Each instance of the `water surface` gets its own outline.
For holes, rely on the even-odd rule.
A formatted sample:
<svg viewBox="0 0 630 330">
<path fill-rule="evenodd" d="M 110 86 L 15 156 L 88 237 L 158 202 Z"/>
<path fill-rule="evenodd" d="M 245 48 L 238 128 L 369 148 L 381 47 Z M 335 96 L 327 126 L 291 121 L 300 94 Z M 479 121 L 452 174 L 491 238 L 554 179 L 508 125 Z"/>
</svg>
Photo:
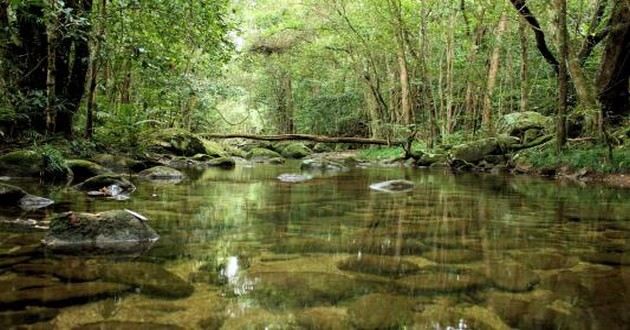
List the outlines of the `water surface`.
<svg viewBox="0 0 630 330">
<path fill-rule="evenodd" d="M 47 290 L 46 284 L 23 288 L 15 283 L 46 279 L 74 289 L 76 284 L 117 282 L 108 277 L 86 279 L 44 271 L 32 265 L 51 264 L 61 268 L 70 265 L 135 265 L 129 276 L 143 277 L 145 282 L 167 270 L 193 286 L 193 294 L 169 295 L 170 288 L 157 281 L 154 286 L 139 287 L 126 281 L 126 288 L 93 296 L 54 302 L 9 303 L 0 301 L 2 327 L 39 321 L 44 328 L 66 329 L 100 323 L 100 328 L 157 329 L 175 325 L 185 328 L 223 329 L 327 329 L 368 328 L 466 329 L 547 328 L 570 329 L 615 329 L 628 328 L 630 299 L 630 210 L 630 191 L 520 177 L 455 175 L 439 171 L 397 168 L 383 169 L 358 169 L 297 184 L 284 184 L 275 179 L 279 174 L 299 171 L 297 165 L 240 167 L 230 171 L 216 169 L 190 173 L 185 181 L 175 186 L 136 181 L 138 189 L 128 201 L 91 199 L 69 188 L 41 187 L 31 182 L 16 182 L 26 188 L 59 201 L 52 209 L 26 214 L 7 209 L 1 212 L 2 217 L 43 219 L 47 214 L 69 210 L 91 212 L 126 208 L 144 214 L 162 238 L 146 253 L 128 256 L 60 256 L 38 249 L 37 244 L 44 234 L 3 226 L 0 232 L 0 286 L 4 290 Z M 368 190 L 371 183 L 394 179 L 408 179 L 417 185 L 411 193 L 390 194 Z M 26 318 L 20 311 L 27 305 L 48 305 L 42 310 L 30 308 Z M 20 246 L 33 246 L 27 253 L 12 254 Z"/>
</svg>

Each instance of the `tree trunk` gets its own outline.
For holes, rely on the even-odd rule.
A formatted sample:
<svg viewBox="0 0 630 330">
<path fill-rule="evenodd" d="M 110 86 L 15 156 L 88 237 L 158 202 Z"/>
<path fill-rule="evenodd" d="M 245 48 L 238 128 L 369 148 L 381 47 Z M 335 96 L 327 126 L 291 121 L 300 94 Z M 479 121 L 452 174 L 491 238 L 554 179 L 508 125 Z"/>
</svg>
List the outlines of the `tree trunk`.
<svg viewBox="0 0 630 330">
<path fill-rule="evenodd" d="M 399 70 L 401 93 L 401 117 L 403 125 L 410 125 L 413 121 L 413 116 L 410 97 L 409 74 L 408 65 L 406 55 L 406 48 L 407 48 L 404 36 L 404 32 L 402 16 L 402 9 L 400 0 L 390 0 L 390 10 L 395 19 L 393 21 L 395 36 L 397 43 L 397 55 Z"/>
<path fill-rule="evenodd" d="M 497 75 L 499 70 L 501 45 L 501 38 L 507 27 L 507 16 L 502 13 L 496 32 L 495 44 L 491 55 L 485 97 L 484 95 L 484 100 L 482 114 L 482 125 L 487 131 L 492 133 L 494 129 L 493 127 L 492 110 L 492 99 L 496 85 Z"/>
<path fill-rule="evenodd" d="M 568 34 L 566 20 L 567 13 L 566 4 L 566 0 L 555 0 L 559 27 L 558 36 L 558 41 L 560 53 L 560 63 L 558 77 L 558 105 L 556 121 L 556 150 L 559 154 L 566 143 L 566 119 L 567 107 L 568 85 L 568 75 L 567 71 L 568 53 Z"/>
<path fill-rule="evenodd" d="M 96 104 L 96 91 L 101 48 L 102 43 L 105 38 L 105 28 L 106 10 L 107 0 L 102 0 L 100 4 L 99 13 L 98 31 L 94 37 L 94 48 L 91 56 L 88 94 L 87 99 L 85 138 L 92 139 L 94 128 L 94 116 Z"/>
<path fill-rule="evenodd" d="M 597 83 L 599 90 L 599 99 L 602 109 L 602 114 L 606 125 L 613 124 L 621 124 L 623 119 L 630 113 L 629 94 L 630 62 L 630 0 L 620 0 L 615 2 L 612 15 L 610 22 L 610 34 L 604 51 Z"/>
<path fill-rule="evenodd" d="M 529 85 L 528 78 L 529 80 L 528 69 L 528 39 L 526 31 L 526 22 L 522 17 L 519 21 L 519 30 L 521 53 L 520 78 L 520 99 L 519 108 L 521 112 L 528 111 L 529 89 Z"/>
<path fill-rule="evenodd" d="M 57 40 L 57 36 L 59 25 L 57 15 L 57 0 L 48 0 L 47 29 L 47 57 L 46 80 L 46 90 L 47 100 L 45 109 L 46 127 L 46 131 L 49 135 L 55 133 L 56 115 L 56 91 L 57 87 L 56 84 L 57 76 L 56 78 Z"/>
</svg>

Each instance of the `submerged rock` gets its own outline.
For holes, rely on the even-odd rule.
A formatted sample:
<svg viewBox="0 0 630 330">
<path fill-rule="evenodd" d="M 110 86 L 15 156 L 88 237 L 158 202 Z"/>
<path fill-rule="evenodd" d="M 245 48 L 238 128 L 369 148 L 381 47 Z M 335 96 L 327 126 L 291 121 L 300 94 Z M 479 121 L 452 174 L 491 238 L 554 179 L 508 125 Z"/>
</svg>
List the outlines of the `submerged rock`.
<svg viewBox="0 0 630 330">
<path fill-rule="evenodd" d="M 348 306 L 348 311 L 351 322 L 357 329 L 400 329 L 413 323 L 413 315 L 415 304 L 413 300 L 407 297 L 385 294 L 376 293 L 360 297 Z"/>
<path fill-rule="evenodd" d="M 51 220 L 49 232 L 44 240 L 46 246 L 54 250 L 65 250 L 78 252 L 84 249 L 130 251 L 136 251 L 141 250 L 149 246 L 159 238 L 158 234 L 144 220 L 133 213 L 125 210 L 114 210 L 96 214 L 67 212 L 56 216 Z"/>
<path fill-rule="evenodd" d="M 86 283 L 63 284 L 38 288 L 31 288 L 22 290 L 7 292 L 0 295 L 0 307 L 7 308 L 22 308 L 30 305 L 41 306 L 61 306 L 77 304 L 96 299 L 115 295 L 128 290 L 130 287 L 121 284 L 98 282 L 84 282 Z"/>
<path fill-rule="evenodd" d="M 415 186 L 413 182 L 405 180 L 391 180 L 388 181 L 376 183 L 369 185 L 370 189 L 383 192 L 387 192 L 391 193 L 396 192 L 407 192 L 413 190 Z"/>
<path fill-rule="evenodd" d="M 300 166 L 302 170 L 309 171 L 332 172 L 337 172 L 346 171 L 347 167 L 340 163 L 322 158 L 315 158 L 303 160 Z"/>
<path fill-rule="evenodd" d="M 137 262 L 121 262 L 100 267 L 100 275 L 102 279 L 111 282 L 126 284 L 139 289 L 139 292 L 144 294 L 162 297 L 173 298 L 182 298 L 190 296 L 195 289 L 187 282 L 156 264 Z"/>
<path fill-rule="evenodd" d="M 185 328 L 176 325 L 147 322 L 118 321 L 117 321 L 103 321 L 97 322 L 84 324 L 71 328 L 74 330 L 141 330 L 180 330 Z"/>
<path fill-rule="evenodd" d="M 163 166 L 157 166 L 144 170 L 137 175 L 142 178 L 154 181 L 163 181 L 174 182 L 176 183 L 181 181 L 184 177 L 183 173 L 175 169 L 169 167 Z"/>
<path fill-rule="evenodd" d="M 87 160 L 76 159 L 72 160 L 68 160 L 65 162 L 66 166 L 72 170 L 73 176 L 73 180 L 76 182 L 80 182 L 92 177 L 105 174 L 110 173 L 110 171 L 102 166 L 96 163 Z"/>
<path fill-rule="evenodd" d="M 337 330 L 343 330 L 351 328 L 351 326 L 347 316 L 342 309 L 333 307 L 312 307 L 304 310 L 295 316 L 298 325 L 305 329 Z"/>
<path fill-rule="evenodd" d="M 4 329 L 12 329 L 18 324 L 22 325 L 35 323 L 50 320 L 54 318 L 59 314 L 59 310 L 57 309 L 41 307 L 27 307 L 26 309 L 14 311 L 4 311 L 0 312 L 0 326 Z"/>
<path fill-rule="evenodd" d="M 339 301 L 373 292 L 379 289 L 379 283 L 356 279 L 341 275 L 327 273 L 307 272 L 259 272 L 248 275 L 249 281 L 255 284 L 250 295 L 265 306 L 275 308 L 289 308 L 313 306 L 327 304 L 334 304 Z"/>
<path fill-rule="evenodd" d="M 411 262 L 403 260 L 398 257 L 367 255 L 361 255 L 348 258 L 338 263 L 338 268 L 342 270 L 373 274 L 377 275 L 394 276 L 402 276 L 418 272 L 420 268 L 415 264 Z"/>
<path fill-rule="evenodd" d="M 299 174 L 291 173 L 286 173 L 278 176 L 277 179 L 282 182 L 289 183 L 298 183 L 308 181 L 314 178 L 310 175 Z"/>
<path fill-rule="evenodd" d="M 615 266 L 626 266 L 630 265 L 630 253 L 626 252 L 614 251 L 603 251 L 599 252 L 584 253 L 579 257 L 583 260 L 591 263 Z"/>
<path fill-rule="evenodd" d="M 474 272 L 460 269 L 439 269 L 429 269 L 425 270 L 420 274 L 402 278 L 396 281 L 402 293 L 415 294 L 441 294 L 453 292 L 473 291 L 486 285 L 486 280 L 484 276 Z"/>
<path fill-rule="evenodd" d="M 486 275 L 494 284 L 498 288 L 509 291 L 516 292 L 531 291 L 540 281 L 540 277 L 530 269 L 520 263 L 512 262 L 503 262 L 495 261 L 490 263 L 490 265 L 487 269 Z"/>
<path fill-rule="evenodd" d="M 438 263 L 449 264 L 467 263 L 482 260 L 482 256 L 481 252 L 464 249 L 439 249 L 437 250 L 432 250 L 423 254 L 422 256 L 430 260 Z"/>
</svg>

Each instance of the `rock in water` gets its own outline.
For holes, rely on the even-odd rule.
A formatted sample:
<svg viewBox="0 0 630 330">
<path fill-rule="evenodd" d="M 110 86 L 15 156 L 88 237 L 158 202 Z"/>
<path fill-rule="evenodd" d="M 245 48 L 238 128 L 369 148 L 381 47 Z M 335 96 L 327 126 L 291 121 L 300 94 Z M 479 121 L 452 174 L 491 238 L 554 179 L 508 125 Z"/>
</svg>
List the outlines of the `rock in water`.
<svg viewBox="0 0 630 330">
<path fill-rule="evenodd" d="M 145 170 L 139 173 L 138 176 L 145 179 L 155 181 L 164 181 L 168 182 L 177 183 L 181 181 L 185 177 L 183 173 L 175 169 L 169 167 L 163 166 L 156 166 Z"/>
<path fill-rule="evenodd" d="M 182 298 L 190 296 L 194 290 L 193 286 L 177 276 L 155 264 L 138 262 L 121 262 L 109 265 L 106 265 L 101 268 L 101 275 L 103 280 L 110 282 L 125 284 L 139 289 L 141 293 L 149 295 L 170 298 Z"/>
<path fill-rule="evenodd" d="M 50 230 L 43 242 L 48 247 L 54 250 L 74 252 L 82 251 L 86 248 L 99 251 L 138 251 L 148 247 L 159 238 L 158 234 L 144 221 L 131 213 L 123 210 L 115 210 L 96 214 L 68 212 L 54 217 L 50 224 Z"/>
<path fill-rule="evenodd" d="M 30 211 L 39 209 L 44 208 L 53 204 L 54 204 L 54 201 L 46 198 L 31 195 L 27 195 L 22 198 L 19 203 L 19 206 L 26 211 Z"/>
<path fill-rule="evenodd" d="M 174 330 L 185 329 L 175 325 L 167 324 L 163 324 L 148 322 L 115 321 L 103 321 L 92 323 L 84 324 L 73 328 L 73 330 L 100 330 L 104 329 L 115 330 Z"/>
<path fill-rule="evenodd" d="M 291 173 L 286 173 L 278 176 L 277 179 L 281 181 L 281 182 L 290 183 L 298 183 L 307 181 L 312 179 L 312 175 L 306 175 Z"/>
<path fill-rule="evenodd" d="M 120 193 L 130 193 L 135 191 L 136 187 L 127 179 L 120 175 L 98 175 L 100 176 L 93 177 L 75 186 L 75 188 L 82 191 L 91 192 L 102 192 L 102 196 L 114 196 L 114 189 L 111 188 L 116 186 L 116 190 Z M 97 196 L 97 194 L 93 194 L 91 195 Z"/>
<path fill-rule="evenodd" d="M 370 185 L 370 189 L 378 191 L 393 193 L 394 192 L 407 192 L 413 190 L 415 186 L 413 182 L 405 180 L 392 180 L 388 181 L 377 183 Z"/>
<path fill-rule="evenodd" d="M 28 193 L 18 187 L 2 183 L 0 183 L 0 205 L 13 206 L 18 206 L 25 210 L 29 211 L 46 207 L 54 203 L 52 200 L 28 194 Z"/>
<path fill-rule="evenodd" d="M 337 267 L 342 270 L 373 274 L 377 275 L 396 276 L 401 276 L 415 273 L 419 271 L 419 267 L 415 264 L 408 261 L 402 260 L 398 257 L 371 255 L 361 255 L 348 258 L 338 263 Z"/>
<path fill-rule="evenodd" d="M 410 298 L 402 296 L 398 296 L 387 294 L 376 293 L 360 297 L 349 306 L 348 311 L 352 323 L 359 329 L 399 329 L 411 324 L 413 317 L 413 309 L 415 305 L 414 301 Z"/>
<path fill-rule="evenodd" d="M 68 160 L 65 163 L 67 167 L 71 169 L 73 174 L 73 178 L 76 182 L 80 182 L 87 179 L 92 177 L 109 173 L 109 170 L 100 165 L 90 161 L 78 159 Z"/>
</svg>

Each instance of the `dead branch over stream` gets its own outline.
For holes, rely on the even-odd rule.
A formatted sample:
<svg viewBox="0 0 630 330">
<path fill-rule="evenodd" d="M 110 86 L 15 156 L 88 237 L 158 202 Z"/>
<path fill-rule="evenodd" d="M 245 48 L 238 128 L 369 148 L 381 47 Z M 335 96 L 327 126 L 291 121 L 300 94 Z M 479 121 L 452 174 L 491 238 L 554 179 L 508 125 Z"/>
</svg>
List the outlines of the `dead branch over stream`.
<svg viewBox="0 0 630 330">
<path fill-rule="evenodd" d="M 384 145 L 392 146 L 397 145 L 404 145 L 408 141 L 390 141 L 382 139 L 374 139 L 358 137 L 333 137 L 304 134 L 291 134 L 269 135 L 234 134 L 202 134 L 201 137 L 211 139 L 229 139 L 238 138 L 267 141 L 309 141 L 325 143 L 340 143 L 361 144 Z"/>
</svg>

